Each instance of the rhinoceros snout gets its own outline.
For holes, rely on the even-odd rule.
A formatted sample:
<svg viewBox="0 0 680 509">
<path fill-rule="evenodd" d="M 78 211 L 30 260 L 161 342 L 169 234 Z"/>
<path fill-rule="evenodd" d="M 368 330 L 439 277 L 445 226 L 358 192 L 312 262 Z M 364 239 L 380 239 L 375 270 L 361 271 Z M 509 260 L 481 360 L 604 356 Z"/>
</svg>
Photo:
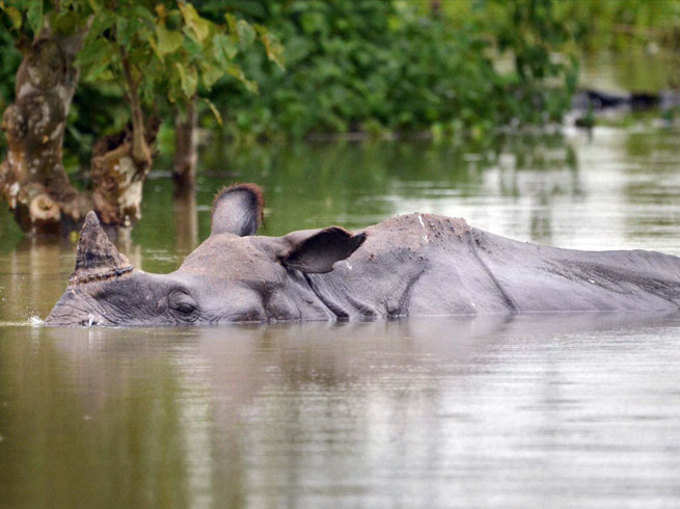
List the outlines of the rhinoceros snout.
<svg viewBox="0 0 680 509">
<path fill-rule="evenodd" d="M 84 299 L 72 292 L 67 291 L 55 305 L 45 320 L 46 326 L 85 326 L 104 325 L 110 323 L 107 319 L 98 313 L 88 308 Z"/>
</svg>

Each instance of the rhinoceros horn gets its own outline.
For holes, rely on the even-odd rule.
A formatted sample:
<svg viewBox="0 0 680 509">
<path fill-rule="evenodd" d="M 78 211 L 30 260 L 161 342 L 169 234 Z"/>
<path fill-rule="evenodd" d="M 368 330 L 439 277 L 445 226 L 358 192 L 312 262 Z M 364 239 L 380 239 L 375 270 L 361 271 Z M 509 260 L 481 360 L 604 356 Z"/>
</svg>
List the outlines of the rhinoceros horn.
<svg viewBox="0 0 680 509">
<path fill-rule="evenodd" d="M 69 279 L 69 285 L 73 285 L 117 277 L 134 269 L 127 258 L 119 252 L 106 233 L 102 228 L 95 212 L 91 210 L 86 216 L 81 232 L 80 239 L 78 244 L 75 270 Z"/>
</svg>

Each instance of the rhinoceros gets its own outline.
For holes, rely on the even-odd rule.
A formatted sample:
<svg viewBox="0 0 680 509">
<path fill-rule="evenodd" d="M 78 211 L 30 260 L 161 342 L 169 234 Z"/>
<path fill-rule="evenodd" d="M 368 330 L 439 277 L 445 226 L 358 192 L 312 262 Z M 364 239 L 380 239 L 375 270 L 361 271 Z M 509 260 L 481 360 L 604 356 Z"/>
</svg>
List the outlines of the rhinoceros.
<svg viewBox="0 0 680 509">
<path fill-rule="evenodd" d="M 469 226 L 464 219 L 417 213 L 397 216 L 354 233 L 337 226 L 320 229 L 295 231 L 279 238 L 255 235 L 262 221 L 263 203 L 262 192 L 255 184 L 238 184 L 222 190 L 213 201 L 210 236 L 191 253 L 177 270 L 168 274 L 154 274 L 135 269 L 108 238 L 93 211 L 86 216 L 77 249 L 76 265 L 65 292 L 45 320 L 49 326 L 98 325 L 203 325 L 233 322 L 266 322 L 300 320 L 366 320 L 413 316 L 618 311 L 638 313 L 677 310 L 680 303 L 680 258 L 646 250 L 586 251 L 557 248 L 512 240 Z"/>
</svg>

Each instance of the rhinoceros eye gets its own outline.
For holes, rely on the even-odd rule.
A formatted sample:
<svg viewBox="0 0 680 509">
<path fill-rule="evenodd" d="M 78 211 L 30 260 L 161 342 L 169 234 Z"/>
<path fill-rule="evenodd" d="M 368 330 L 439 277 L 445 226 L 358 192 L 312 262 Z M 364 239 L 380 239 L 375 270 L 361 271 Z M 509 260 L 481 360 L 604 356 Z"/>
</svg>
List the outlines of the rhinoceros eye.
<svg viewBox="0 0 680 509">
<path fill-rule="evenodd" d="M 176 290 L 171 293 L 168 298 L 168 304 L 169 308 L 176 312 L 183 320 L 195 320 L 198 316 L 198 308 L 197 304 L 191 295 L 181 290 Z"/>
<path fill-rule="evenodd" d="M 181 313 L 188 314 L 192 313 L 196 308 L 192 303 L 184 302 L 180 302 L 176 304 L 175 309 L 181 312 Z"/>
</svg>

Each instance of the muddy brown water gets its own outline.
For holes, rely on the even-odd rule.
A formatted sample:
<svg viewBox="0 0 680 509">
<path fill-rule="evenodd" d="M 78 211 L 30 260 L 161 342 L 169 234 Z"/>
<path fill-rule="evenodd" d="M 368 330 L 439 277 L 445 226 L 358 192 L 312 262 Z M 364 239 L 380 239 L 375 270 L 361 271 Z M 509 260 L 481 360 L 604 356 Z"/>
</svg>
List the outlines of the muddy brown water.
<svg viewBox="0 0 680 509">
<path fill-rule="evenodd" d="M 74 262 L 73 244 L 23 240 L 8 214 L 0 213 L 0 507 L 59 507 L 677 507 L 680 503 L 680 314 L 645 316 L 608 314 L 421 319 L 349 324 L 310 323 L 192 329 L 48 329 L 39 324 L 62 292 Z M 144 220 L 120 246 L 138 268 L 162 272 L 173 270 L 208 232 L 210 198 L 220 185 L 233 179 L 258 181 L 269 196 L 264 234 L 334 224 L 358 228 L 397 213 L 420 211 L 464 217 L 473 225 L 517 239 L 587 249 L 644 248 L 680 255 L 680 131 L 654 128 L 598 129 L 592 138 L 570 129 L 562 136 L 512 139 L 501 148 L 373 143 L 305 146 L 203 155 L 203 176 L 195 199 L 174 200 L 167 178 L 152 179 L 146 187 Z"/>
</svg>

